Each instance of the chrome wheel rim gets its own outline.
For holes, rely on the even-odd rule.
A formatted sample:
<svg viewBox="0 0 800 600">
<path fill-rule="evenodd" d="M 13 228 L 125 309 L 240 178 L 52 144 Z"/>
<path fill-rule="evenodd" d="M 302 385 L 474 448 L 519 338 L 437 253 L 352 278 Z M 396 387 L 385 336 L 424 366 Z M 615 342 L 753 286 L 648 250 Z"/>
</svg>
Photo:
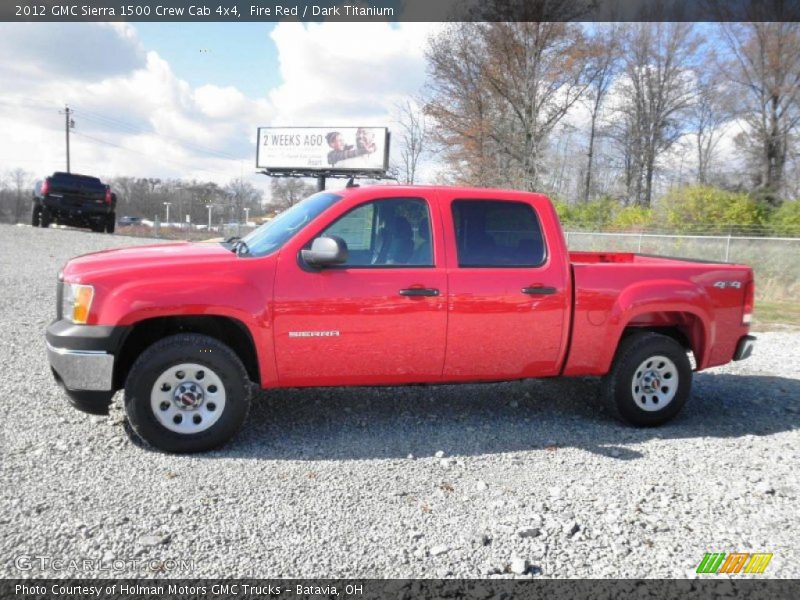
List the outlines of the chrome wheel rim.
<svg viewBox="0 0 800 600">
<path fill-rule="evenodd" d="M 156 380 L 151 391 L 151 408 L 158 422 L 167 429 L 180 434 L 189 435 L 199 433 L 208 429 L 218 421 L 224 411 L 226 400 L 225 388 L 219 376 L 209 367 L 195 363 L 182 363 L 165 369 Z"/>
<path fill-rule="evenodd" d="M 644 411 L 653 412 L 662 410 L 672 402 L 677 393 L 679 382 L 679 374 L 675 363 L 670 359 L 662 355 L 657 355 L 648 358 L 641 363 L 634 372 L 631 390 L 635 404 Z"/>
</svg>

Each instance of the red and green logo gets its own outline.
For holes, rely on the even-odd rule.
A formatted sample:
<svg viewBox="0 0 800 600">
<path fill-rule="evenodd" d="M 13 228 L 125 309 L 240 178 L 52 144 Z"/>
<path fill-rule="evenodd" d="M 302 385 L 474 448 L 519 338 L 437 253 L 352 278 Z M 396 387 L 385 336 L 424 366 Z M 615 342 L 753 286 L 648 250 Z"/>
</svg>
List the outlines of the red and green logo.
<svg viewBox="0 0 800 600">
<path fill-rule="evenodd" d="M 706 574 L 736 574 L 740 573 L 763 574 L 774 555 L 771 553 L 706 553 L 697 568 L 696 572 Z"/>
</svg>

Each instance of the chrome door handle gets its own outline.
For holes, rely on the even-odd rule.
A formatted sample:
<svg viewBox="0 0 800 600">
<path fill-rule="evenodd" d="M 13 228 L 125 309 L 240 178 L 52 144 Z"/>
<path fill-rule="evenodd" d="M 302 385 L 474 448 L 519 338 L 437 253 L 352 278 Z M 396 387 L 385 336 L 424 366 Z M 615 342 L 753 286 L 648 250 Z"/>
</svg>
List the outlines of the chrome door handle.
<svg viewBox="0 0 800 600">
<path fill-rule="evenodd" d="M 531 286 L 522 288 L 521 293 L 529 295 L 551 295 L 557 292 L 556 288 L 552 287 L 540 286 Z"/>
<path fill-rule="evenodd" d="M 400 296 L 415 297 L 421 297 L 426 296 L 431 297 L 439 295 L 439 290 L 434 288 L 406 288 L 399 291 Z"/>
</svg>

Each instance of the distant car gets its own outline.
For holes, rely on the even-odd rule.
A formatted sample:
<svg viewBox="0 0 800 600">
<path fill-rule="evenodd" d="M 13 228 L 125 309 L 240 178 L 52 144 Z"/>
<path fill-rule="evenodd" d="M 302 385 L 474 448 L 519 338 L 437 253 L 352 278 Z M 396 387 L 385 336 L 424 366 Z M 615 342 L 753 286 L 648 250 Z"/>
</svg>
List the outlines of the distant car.
<svg viewBox="0 0 800 600">
<path fill-rule="evenodd" d="M 36 183 L 33 194 L 32 225 L 47 228 L 51 223 L 90 228 L 96 232 L 114 233 L 116 220 L 115 210 L 116 204 L 116 196 L 108 186 L 95 177 L 62 172 L 56 172 L 51 176 Z"/>
<path fill-rule="evenodd" d="M 143 219 L 139 217 L 124 216 L 119 219 L 118 223 L 120 227 L 129 226 L 139 226 L 144 224 Z"/>
</svg>

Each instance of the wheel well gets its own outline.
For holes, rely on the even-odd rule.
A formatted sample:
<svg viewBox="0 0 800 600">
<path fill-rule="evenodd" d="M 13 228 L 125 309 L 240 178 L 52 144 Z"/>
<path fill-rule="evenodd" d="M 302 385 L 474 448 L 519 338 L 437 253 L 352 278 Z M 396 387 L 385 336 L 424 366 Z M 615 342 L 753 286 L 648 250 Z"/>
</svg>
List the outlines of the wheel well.
<svg viewBox="0 0 800 600">
<path fill-rule="evenodd" d="M 216 339 L 230 347 L 238 356 L 244 365 L 250 379 L 254 382 L 260 384 L 260 376 L 255 345 L 248 329 L 242 322 L 232 318 L 217 316 L 178 316 L 174 317 L 161 317 L 143 320 L 135 324 L 125 338 L 116 356 L 114 376 L 114 389 L 121 389 L 125 384 L 125 380 L 133 364 L 145 349 L 164 337 L 180 333 L 194 333 L 207 335 Z"/>
<path fill-rule="evenodd" d="M 650 331 L 671 337 L 694 355 L 695 360 L 699 363 L 705 348 L 705 334 L 701 320 L 694 314 L 682 312 L 654 312 L 639 315 L 626 325 L 622 335 L 622 339 L 640 331 Z"/>
</svg>

